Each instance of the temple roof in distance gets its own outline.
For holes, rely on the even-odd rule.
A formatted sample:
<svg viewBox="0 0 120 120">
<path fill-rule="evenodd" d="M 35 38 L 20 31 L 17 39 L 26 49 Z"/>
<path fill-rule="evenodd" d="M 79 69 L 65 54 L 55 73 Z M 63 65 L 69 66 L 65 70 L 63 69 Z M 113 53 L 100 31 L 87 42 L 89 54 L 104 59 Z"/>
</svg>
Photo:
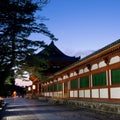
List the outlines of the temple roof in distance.
<svg viewBox="0 0 120 120">
<path fill-rule="evenodd" d="M 81 58 L 79 57 L 73 57 L 66 55 L 56 47 L 53 41 L 47 46 L 47 47 L 38 53 L 38 57 L 39 56 L 42 58 L 48 58 L 49 60 L 53 60 L 66 61 L 73 61 L 74 62 L 79 60 Z"/>
<path fill-rule="evenodd" d="M 73 57 L 66 55 L 60 50 L 56 47 L 53 41 L 49 44 L 49 45 L 36 55 L 43 59 L 48 60 L 47 64 L 48 62 L 47 66 L 45 66 L 47 65 L 43 66 L 46 70 L 43 71 L 43 74 L 47 76 L 49 76 L 62 69 L 80 60 L 80 57 L 77 57 L 73 56 Z"/>
</svg>

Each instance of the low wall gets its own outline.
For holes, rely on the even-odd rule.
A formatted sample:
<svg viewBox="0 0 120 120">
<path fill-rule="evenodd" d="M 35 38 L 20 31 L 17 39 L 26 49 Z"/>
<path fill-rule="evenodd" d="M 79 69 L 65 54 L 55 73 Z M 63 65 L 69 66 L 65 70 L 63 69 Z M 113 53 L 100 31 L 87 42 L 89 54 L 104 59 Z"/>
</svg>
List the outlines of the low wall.
<svg viewBox="0 0 120 120">
<path fill-rule="evenodd" d="M 47 102 L 49 99 L 46 97 L 38 97 L 38 100 L 42 102 Z"/>
<path fill-rule="evenodd" d="M 120 104 L 118 103 L 101 102 L 99 101 L 100 102 L 96 101 L 88 101 L 76 100 L 62 99 L 56 99 L 52 98 L 48 100 L 50 103 L 55 104 L 64 104 L 71 105 L 79 109 L 80 108 L 85 108 L 93 110 L 101 111 L 105 112 L 114 113 L 120 114 Z"/>
</svg>

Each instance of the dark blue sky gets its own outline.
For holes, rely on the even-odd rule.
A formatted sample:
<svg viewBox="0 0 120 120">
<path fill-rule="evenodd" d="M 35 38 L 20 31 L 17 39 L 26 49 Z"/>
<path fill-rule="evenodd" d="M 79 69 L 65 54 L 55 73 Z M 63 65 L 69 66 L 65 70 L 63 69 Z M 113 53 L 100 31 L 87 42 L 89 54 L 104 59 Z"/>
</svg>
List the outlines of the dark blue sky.
<svg viewBox="0 0 120 120">
<path fill-rule="evenodd" d="M 48 27 L 51 32 L 55 34 L 55 36 L 59 39 L 55 43 L 58 48 L 68 55 L 72 56 L 76 55 L 79 56 L 83 54 L 87 54 L 87 52 L 100 49 L 101 48 L 111 43 L 120 38 L 120 0 L 50 0 L 50 3 L 46 6 L 45 6 L 43 10 L 40 14 L 43 16 L 45 16 L 50 19 L 49 20 L 44 22 Z M 42 35 L 36 35 L 36 34 L 31 36 L 31 38 L 35 40 L 39 40 L 43 39 L 44 40 L 49 44 L 51 41 L 46 37 L 40 36 Z"/>
</svg>

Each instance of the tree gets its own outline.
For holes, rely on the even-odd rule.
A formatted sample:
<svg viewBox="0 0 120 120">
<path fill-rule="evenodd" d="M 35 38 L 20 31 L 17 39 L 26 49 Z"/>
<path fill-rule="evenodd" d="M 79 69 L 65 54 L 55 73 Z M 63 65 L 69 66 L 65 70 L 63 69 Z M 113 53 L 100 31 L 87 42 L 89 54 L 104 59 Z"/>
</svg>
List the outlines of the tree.
<svg viewBox="0 0 120 120">
<path fill-rule="evenodd" d="M 11 75 L 13 75 L 13 68 L 16 66 L 20 65 L 20 64 L 25 62 L 26 57 L 29 55 L 33 55 L 38 48 L 40 47 L 44 47 L 45 45 L 44 41 L 34 41 L 27 39 L 30 34 L 33 33 L 41 33 L 49 37 L 50 39 L 55 40 L 57 39 L 54 36 L 48 29 L 44 23 L 38 23 L 35 16 L 36 11 L 41 10 L 42 10 L 42 7 L 48 3 L 48 0 L 0 0 L 0 54 L 0 80 L 2 80 L 0 83 L 0 88 L 2 87 L 4 83 L 6 78 Z"/>
</svg>

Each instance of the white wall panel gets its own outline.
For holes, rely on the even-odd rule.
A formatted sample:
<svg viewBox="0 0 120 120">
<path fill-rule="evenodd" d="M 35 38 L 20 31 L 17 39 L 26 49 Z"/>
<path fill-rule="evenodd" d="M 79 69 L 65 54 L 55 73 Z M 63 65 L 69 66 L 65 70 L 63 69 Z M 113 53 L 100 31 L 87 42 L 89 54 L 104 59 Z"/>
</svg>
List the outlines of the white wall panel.
<svg viewBox="0 0 120 120">
<path fill-rule="evenodd" d="M 119 62 L 120 62 L 120 57 L 118 56 L 114 56 L 116 57 L 113 57 L 110 59 L 110 63 L 108 64 L 113 64 Z"/>
<path fill-rule="evenodd" d="M 84 68 L 84 72 L 89 72 L 89 70 L 86 66 L 86 68 Z"/>
<path fill-rule="evenodd" d="M 79 90 L 79 97 L 84 97 L 84 90 Z"/>
<path fill-rule="evenodd" d="M 90 99 L 90 90 L 85 90 L 85 97 L 89 97 Z"/>
<path fill-rule="evenodd" d="M 68 77 L 68 75 L 64 75 L 63 78 L 63 79 L 67 79 Z"/>
<path fill-rule="evenodd" d="M 59 76 L 58 81 L 61 81 L 63 79 L 60 77 Z"/>
<path fill-rule="evenodd" d="M 76 91 L 78 90 L 74 91 L 74 97 L 78 97 L 78 91 Z"/>
<path fill-rule="evenodd" d="M 101 61 L 99 64 L 99 68 L 103 67 L 107 66 L 106 65 L 105 61 Z"/>
<path fill-rule="evenodd" d="M 54 93 L 55 98 L 58 94 L 57 92 L 54 92 Z"/>
<path fill-rule="evenodd" d="M 73 91 L 70 91 L 70 97 L 73 97 Z"/>
<path fill-rule="evenodd" d="M 48 93 L 47 91 L 46 96 L 49 96 L 49 92 Z"/>
<path fill-rule="evenodd" d="M 108 98 L 108 89 L 106 88 L 102 89 L 100 89 L 100 98 Z"/>
<path fill-rule="evenodd" d="M 73 73 L 75 77 L 77 74 L 76 72 Z"/>
<path fill-rule="evenodd" d="M 92 92 L 92 98 L 99 98 L 99 90 L 97 89 L 93 89 Z"/>
<path fill-rule="evenodd" d="M 120 87 L 116 88 L 112 88 L 110 89 L 111 91 L 111 98 L 119 98 L 120 100 Z"/>
<path fill-rule="evenodd" d="M 75 75 L 72 73 L 70 73 L 70 77 L 73 77 Z"/>
<path fill-rule="evenodd" d="M 57 92 L 57 97 L 62 97 L 63 93 L 62 95 L 62 91 L 58 91 L 60 92 Z"/>
<path fill-rule="evenodd" d="M 50 96 L 52 97 L 52 92 L 50 92 Z"/>
<path fill-rule="evenodd" d="M 83 73 L 83 69 L 80 69 L 79 72 L 79 74 L 82 74 Z"/>
<path fill-rule="evenodd" d="M 47 96 L 45 92 L 44 95 L 45 96 Z"/>
<path fill-rule="evenodd" d="M 57 82 L 56 78 L 54 81 L 55 82 Z"/>
<path fill-rule="evenodd" d="M 98 64 L 93 64 L 91 70 L 99 69 L 98 68 Z"/>
</svg>

